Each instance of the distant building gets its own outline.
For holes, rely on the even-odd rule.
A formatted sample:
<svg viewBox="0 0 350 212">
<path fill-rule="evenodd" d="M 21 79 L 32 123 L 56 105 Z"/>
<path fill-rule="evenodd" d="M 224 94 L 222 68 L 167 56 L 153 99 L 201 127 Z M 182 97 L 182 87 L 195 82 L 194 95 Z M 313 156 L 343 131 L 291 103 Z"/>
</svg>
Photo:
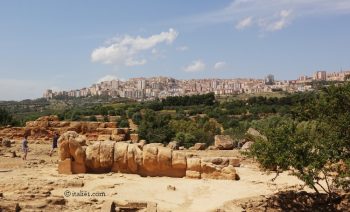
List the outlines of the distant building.
<svg viewBox="0 0 350 212">
<path fill-rule="evenodd" d="M 48 99 L 52 99 L 53 97 L 53 93 L 51 89 L 49 89 L 45 91 L 43 95 L 44 98 Z"/>
<path fill-rule="evenodd" d="M 328 80 L 327 79 L 327 72 L 325 71 L 316 71 L 313 76 L 313 80 L 322 81 Z"/>
<path fill-rule="evenodd" d="M 146 80 L 142 79 L 140 80 L 138 80 L 137 85 L 138 90 L 142 90 L 146 88 Z"/>
<path fill-rule="evenodd" d="M 270 74 L 266 76 L 265 79 L 265 85 L 273 85 L 274 83 L 274 75 Z"/>
<path fill-rule="evenodd" d="M 299 77 L 298 80 L 301 81 L 307 81 L 308 79 L 309 78 L 305 75 L 303 75 Z"/>
</svg>

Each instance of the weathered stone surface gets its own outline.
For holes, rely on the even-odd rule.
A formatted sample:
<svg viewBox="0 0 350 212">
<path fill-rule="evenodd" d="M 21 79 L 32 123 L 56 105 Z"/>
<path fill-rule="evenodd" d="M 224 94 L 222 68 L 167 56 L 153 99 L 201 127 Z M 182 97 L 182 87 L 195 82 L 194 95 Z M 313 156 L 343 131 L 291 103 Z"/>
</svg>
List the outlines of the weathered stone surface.
<svg viewBox="0 0 350 212">
<path fill-rule="evenodd" d="M 64 159 L 66 160 L 59 161 L 58 166 L 58 173 L 61 174 L 72 174 L 72 172 L 71 159 Z"/>
<path fill-rule="evenodd" d="M 59 151 L 59 157 L 61 161 L 68 159 L 72 160 L 73 164 L 71 164 L 71 172 L 74 173 L 85 173 L 86 171 L 85 165 L 86 159 L 85 149 L 82 148 L 80 144 L 76 139 L 81 138 L 77 133 L 73 132 L 65 132 L 59 139 L 59 143 L 58 147 Z"/>
<path fill-rule="evenodd" d="M 145 212 L 157 212 L 158 211 L 157 208 L 157 203 L 152 202 L 148 202 L 147 204 L 147 208 L 146 208 Z"/>
<path fill-rule="evenodd" d="M 221 150 L 232 150 L 235 146 L 234 147 L 234 142 L 232 138 L 230 136 L 226 135 L 215 135 L 215 147 L 216 147 Z"/>
<path fill-rule="evenodd" d="M 86 167 L 84 162 L 84 164 L 76 162 L 77 161 L 73 161 L 72 163 L 71 161 L 71 169 L 73 174 L 87 173 L 86 172 Z"/>
<path fill-rule="evenodd" d="M 196 171 L 200 172 L 201 170 L 201 159 L 199 158 L 187 158 L 187 170 Z"/>
<path fill-rule="evenodd" d="M 67 140 L 62 141 L 62 139 L 59 143 L 58 147 L 59 155 L 59 159 L 63 161 L 64 160 L 67 158 L 71 158 L 70 154 L 69 145 L 69 141 Z"/>
<path fill-rule="evenodd" d="M 185 153 L 184 153 L 177 151 L 173 151 L 172 154 L 172 177 L 182 177 L 186 176 L 187 163 L 187 159 Z"/>
<path fill-rule="evenodd" d="M 207 163 L 203 163 L 201 164 L 202 168 L 201 173 L 201 178 L 204 179 L 219 179 L 234 180 L 236 177 L 236 173 L 233 167 L 231 166 L 233 169 L 229 169 L 226 167 L 222 168 L 214 164 Z M 225 171 L 222 171 L 223 170 Z"/>
<path fill-rule="evenodd" d="M 163 147 L 164 147 L 164 144 L 160 143 L 151 143 L 146 145 L 150 146 Z"/>
<path fill-rule="evenodd" d="M 173 150 L 178 150 L 179 148 L 179 143 L 176 141 L 172 141 L 168 143 L 167 147 Z"/>
<path fill-rule="evenodd" d="M 86 142 L 87 139 L 86 136 L 82 135 L 80 135 L 74 139 L 82 146 L 86 146 L 87 145 Z"/>
<path fill-rule="evenodd" d="M 121 142 L 117 142 L 114 146 L 114 162 L 112 167 L 112 171 L 114 172 L 118 172 L 127 173 L 128 171 L 127 156 L 128 148 L 129 144 Z"/>
<path fill-rule="evenodd" d="M 99 134 L 97 140 L 100 141 L 107 141 L 112 140 L 111 137 L 111 135 L 109 134 L 101 134 L 100 136 Z"/>
<path fill-rule="evenodd" d="M 201 159 L 199 158 L 187 158 L 187 164 L 186 177 L 189 178 L 193 178 L 200 179 L 201 177 Z"/>
<path fill-rule="evenodd" d="M 117 126 L 116 122 L 105 122 L 105 128 L 116 128 Z"/>
<path fill-rule="evenodd" d="M 186 170 L 186 178 L 199 179 L 201 178 L 201 173 L 197 171 Z"/>
<path fill-rule="evenodd" d="M 115 128 L 97 128 L 96 131 L 99 135 L 100 134 L 111 135 L 113 133 L 114 129 Z"/>
<path fill-rule="evenodd" d="M 180 146 L 179 149 L 180 150 L 184 150 L 187 149 L 183 146 Z"/>
<path fill-rule="evenodd" d="M 70 124 L 67 130 L 70 131 L 74 131 L 78 133 L 82 132 L 82 123 L 80 122 L 70 122 Z"/>
<path fill-rule="evenodd" d="M 240 167 L 240 159 L 238 158 L 229 158 L 229 165 L 230 165 L 234 167 Z"/>
<path fill-rule="evenodd" d="M 127 157 L 127 161 L 128 171 L 131 173 L 137 173 L 139 169 L 142 165 L 143 163 L 142 159 L 143 155 L 142 150 L 135 144 L 129 144 L 128 148 Z"/>
<path fill-rule="evenodd" d="M 27 122 L 25 127 L 10 127 L 0 128 L 0 137 L 7 137 L 10 139 L 21 140 L 25 134 L 29 135 L 29 140 L 42 141 L 47 141 L 52 140 L 53 132 L 58 132 L 59 134 L 63 134 L 68 131 L 74 131 L 80 134 L 84 134 L 87 140 L 93 141 L 97 140 L 99 134 L 109 135 L 113 135 L 117 126 L 115 122 L 98 122 L 60 121 L 58 120 L 57 116 L 45 116 L 33 121 Z M 122 141 L 129 139 L 129 128 L 120 128 L 119 134 L 126 134 L 123 136 L 119 136 L 117 140 Z"/>
<path fill-rule="evenodd" d="M 107 200 L 109 201 L 105 201 L 102 206 L 101 211 L 102 212 L 114 212 L 115 210 L 115 203 L 111 200 Z"/>
<path fill-rule="evenodd" d="M 60 157 L 62 160 L 59 165 L 59 172 L 68 174 L 73 173 L 85 173 L 85 166 L 89 172 L 104 173 L 112 171 L 115 172 L 132 173 L 139 174 L 143 176 L 159 176 L 180 177 L 212 179 L 226 179 L 230 180 L 239 179 L 233 166 L 239 166 L 239 159 L 231 157 L 205 157 L 201 158 L 192 156 L 180 151 L 174 151 L 170 148 L 164 147 L 160 144 L 148 144 L 143 147 L 143 151 L 137 144 L 130 144 L 125 142 L 105 141 L 95 141 L 92 145 L 81 147 L 79 143 L 74 139 L 74 136 L 64 135 L 62 137 L 70 140 L 63 140 L 60 146 L 61 152 Z M 65 161 L 66 158 L 70 161 Z"/>
<path fill-rule="evenodd" d="M 158 170 L 158 151 L 158 147 L 157 146 L 153 146 L 149 144 L 148 144 L 144 146 L 143 151 L 143 167 L 148 174 L 156 173 Z"/>
<path fill-rule="evenodd" d="M 100 152 L 99 154 L 100 148 L 100 141 L 98 141 L 93 144 L 88 146 L 86 149 L 86 165 L 89 171 L 94 172 L 100 172 L 101 168 L 100 159 Z"/>
<path fill-rule="evenodd" d="M 103 170 L 109 171 L 112 169 L 114 158 L 114 148 L 115 142 L 113 141 L 104 141 L 100 143 L 100 149 L 99 153 L 100 159 L 100 165 Z"/>
<path fill-rule="evenodd" d="M 146 145 L 146 141 L 144 140 L 140 140 L 137 144 L 138 147 L 142 150 L 144 149 L 142 148 Z"/>
<path fill-rule="evenodd" d="M 69 148 L 70 156 L 74 158 L 74 161 L 79 162 L 77 163 L 85 164 L 85 161 L 86 157 L 85 152 L 82 148 L 78 142 L 72 139 L 70 140 L 69 141 Z"/>
<path fill-rule="evenodd" d="M 172 167 L 178 169 L 186 169 L 187 167 L 187 159 L 185 153 L 177 151 L 173 151 L 172 154 Z"/>
<path fill-rule="evenodd" d="M 130 139 L 132 143 L 137 143 L 139 140 L 139 135 L 137 134 L 130 134 Z"/>
<path fill-rule="evenodd" d="M 226 176 L 223 178 L 221 179 L 226 179 L 239 180 L 240 178 L 236 171 L 232 165 L 230 165 L 228 166 L 223 168 L 222 171 L 223 176 Z"/>
<path fill-rule="evenodd" d="M 260 138 L 264 140 L 267 140 L 266 136 L 262 135 L 260 132 L 253 128 L 249 128 L 246 133 L 246 138 L 250 141 L 255 141 L 256 138 Z"/>
<path fill-rule="evenodd" d="M 229 162 L 228 158 L 218 157 L 203 157 L 202 160 L 202 162 L 215 164 L 216 165 L 222 165 L 224 166 L 229 164 Z"/>
<path fill-rule="evenodd" d="M 197 143 L 192 147 L 190 147 L 190 150 L 205 150 L 206 146 L 206 144 L 204 143 Z"/>
<path fill-rule="evenodd" d="M 168 148 L 164 147 L 158 147 L 158 156 L 157 160 L 159 168 L 160 174 L 164 175 L 166 176 L 169 172 L 169 176 L 171 174 L 172 164 L 172 150 Z"/>
<path fill-rule="evenodd" d="M 243 145 L 241 149 L 244 150 L 249 150 L 250 148 L 254 143 L 255 142 L 249 141 L 247 142 Z"/>
<path fill-rule="evenodd" d="M 111 139 L 118 142 L 122 141 L 126 141 L 127 135 L 125 134 L 112 134 L 111 137 Z"/>
<path fill-rule="evenodd" d="M 4 138 L 1 142 L 1 145 L 4 147 L 11 147 L 11 142 L 8 138 Z"/>
<path fill-rule="evenodd" d="M 209 150 L 218 150 L 218 147 L 214 146 L 210 146 L 206 149 Z"/>
</svg>

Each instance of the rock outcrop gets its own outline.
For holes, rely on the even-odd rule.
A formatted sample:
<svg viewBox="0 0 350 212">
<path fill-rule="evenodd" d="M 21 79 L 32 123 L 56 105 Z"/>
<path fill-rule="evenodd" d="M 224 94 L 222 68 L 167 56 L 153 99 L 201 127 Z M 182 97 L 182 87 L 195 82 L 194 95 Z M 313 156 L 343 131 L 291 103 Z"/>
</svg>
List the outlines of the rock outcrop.
<svg viewBox="0 0 350 212">
<path fill-rule="evenodd" d="M 173 150 L 178 150 L 179 148 L 179 143 L 176 141 L 172 141 L 168 143 L 167 147 Z"/>
<path fill-rule="evenodd" d="M 1 139 L 0 143 L 1 145 L 0 146 L 7 147 L 11 147 L 11 141 L 7 138 L 3 138 L 5 139 Z"/>
<path fill-rule="evenodd" d="M 227 135 L 215 135 L 215 147 L 220 150 L 231 150 L 235 147 L 233 139 L 231 137 Z"/>
<path fill-rule="evenodd" d="M 246 137 L 248 140 L 249 141 L 255 141 L 255 139 L 259 138 L 265 140 L 267 140 L 266 136 L 262 135 L 260 132 L 253 128 L 249 128 L 246 133 Z"/>
<path fill-rule="evenodd" d="M 195 145 L 194 146 L 189 148 L 191 150 L 205 150 L 206 148 L 206 144 L 204 143 L 195 143 Z"/>
<path fill-rule="evenodd" d="M 185 153 L 180 151 L 175 151 L 169 148 L 153 144 L 145 144 L 141 150 L 138 144 L 130 144 L 125 142 L 105 141 L 97 141 L 85 148 L 82 147 L 77 140 L 83 140 L 82 136 L 78 135 L 74 132 L 67 132 L 61 136 L 59 147 L 60 152 L 59 173 L 68 174 L 73 173 L 83 173 L 87 172 L 96 173 L 117 172 L 138 174 L 142 176 L 158 176 L 181 177 L 185 177 L 198 179 L 202 178 L 207 179 L 220 179 L 237 180 L 239 178 L 233 166 L 239 166 L 238 159 L 226 157 L 207 158 L 191 157 L 187 157 Z"/>
</svg>

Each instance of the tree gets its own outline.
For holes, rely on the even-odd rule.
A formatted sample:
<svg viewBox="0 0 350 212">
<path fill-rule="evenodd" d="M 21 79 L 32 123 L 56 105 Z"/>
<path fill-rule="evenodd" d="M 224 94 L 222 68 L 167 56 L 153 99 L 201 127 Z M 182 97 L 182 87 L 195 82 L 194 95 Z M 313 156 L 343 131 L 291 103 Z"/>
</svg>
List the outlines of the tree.
<svg viewBox="0 0 350 212">
<path fill-rule="evenodd" d="M 143 117 L 138 129 L 138 132 L 141 138 L 146 140 L 147 142 L 154 143 L 167 143 L 172 139 L 174 135 L 174 131 L 169 127 L 169 122 L 171 118 L 169 115 L 160 114 L 156 113 L 152 110 L 145 110 Z"/>
<path fill-rule="evenodd" d="M 178 141 L 180 146 L 183 146 L 187 148 L 192 147 L 196 142 L 196 137 L 193 135 L 189 133 L 180 132 L 176 134 L 175 139 L 177 141 Z"/>
<path fill-rule="evenodd" d="M 334 138 L 334 134 L 329 134 L 329 126 L 315 122 L 305 122 L 299 123 L 295 122 L 285 121 L 275 128 L 270 128 L 265 131 L 268 139 L 257 138 L 255 144 L 253 145 L 249 154 L 257 158 L 261 165 L 266 169 L 275 170 L 279 173 L 283 171 L 291 169 L 294 175 L 304 182 L 318 193 L 320 188 L 321 189 L 330 194 L 332 190 L 328 182 L 330 178 L 328 173 L 329 171 L 327 167 L 330 156 L 327 141 Z M 327 181 L 327 187 L 325 187 L 320 183 L 321 179 Z M 316 186 L 319 186 L 319 190 Z"/>
<path fill-rule="evenodd" d="M 12 116 L 7 110 L 0 108 L 0 126 L 2 126 L 11 125 L 13 122 L 14 121 Z"/>
<path fill-rule="evenodd" d="M 137 112 L 133 114 L 132 117 L 133 122 L 138 125 L 140 124 L 142 120 L 142 116 L 140 112 Z"/>
<path fill-rule="evenodd" d="M 296 176 L 317 192 L 321 189 L 331 195 L 334 187 L 350 190 L 350 87 L 350 83 L 343 86 L 331 86 L 322 90 L 315 95 L 310 96 L 304 101 L 299 101 L 299 105 L 294 112 L 294 120 L 288 119 L 272 122 L 276 127 L 266 128 L 265 133 L 267 140 L 257 139 L 255 143 L 252 147 L 249 155 L 256 158 L 265 169 L 276 169 L 277 173 L 286 170 L 291 169 Z M 330 177 L 330 172 L 338 173 L 334 176 Z M 321 182 L 325 181 L 325 187 Z"/>
<path fill-rule="evenodd" d="M 118 120 L 118 127 L 123 128 L 128 128 L 129 127 L 129 123 L 127 119 L 125 118 L 121 118 L 123 119 Z"/>
</svg>

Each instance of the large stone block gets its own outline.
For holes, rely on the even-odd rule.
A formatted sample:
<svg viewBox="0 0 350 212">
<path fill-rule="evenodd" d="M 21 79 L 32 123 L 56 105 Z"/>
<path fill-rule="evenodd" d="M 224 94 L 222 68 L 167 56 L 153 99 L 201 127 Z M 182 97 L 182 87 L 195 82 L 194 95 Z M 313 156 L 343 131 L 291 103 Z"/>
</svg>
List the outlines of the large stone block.
<svg viewBox="0 0 350 212">
<path fill-rule="evenodd" d="M 111 135 L 113 133 L 114 129 L 115 128 L 98 128 L 97 127 L 96 132 L 100 134 Z"/>
<path fill-rule="evenodd" d="M 158 170 L 158 147 L 156 146 L 152 146 L 148 144 L 143 147 L 143 167 L 147 174 L 155 176 Z"/>
<path fill-rule="evenodd" d="M 141 166 L 142 166 L 142 162 L 143 154 L 141 149 L 135 144 L 129 144 L 128 148 L 127 159 L 128 171 L 131 173 L 137 173 Z"/>
<path fill-rule="evenodd" d="M 172 150 L 170 148 L 162 147 L 158 147 L 158 159 L 159 169 L 162 171 L 166 171 L 172 168 Z"/>
<path fill-rule="evenodd" d="M 200 179 L 201 177 L 201 159 L 199 158 L 187 158 L 187 165 L 186 176 L 187 178 L 191 178 Z"/>
<path fill-rule="evenodd" d="M 206 144 L 204 143 L 194 143 L 196 144 L 192 147 L 190 147 L 190 150 L 205 150 L 206 148 Z"/>
<path fill-rule="evenodd" d="M 182 177 L 186 176 L 187 162 L 186 156 L 185 153 L 178 151 L 173 151 L 172 154 L 172 169 L 171 167 L 172 173 L 171 171 L 172 177 Z"/>
<path fill-rule="evenodd" d="M 229 136 L 227 135 L 215 135 L 215 147 L 216 147 L 221 150 L 231 150 L 235 147 L 233 139 Z"/>
<path fill-rule="evenodd" d="M 71 162 L 71 169 L 73 174 L 77 174 L 86 173 L 86 169 L 85 164 L 79 163 L 75 161 Z"/>
<path fill-rule="evenodd" d="M 186 170 L 186 178 L 199 179 L 201 179 L 201 173 L 197 171 Z"/>
<path fill-rule="evenodd" d="M 172 167 L 178 169 L 186 169 L 187 167 L 187 159 L 185 153 L 178 151 L 173 151 L 172 154 Z"/>
<path fill-rule="evenodd" d="M 128 171 L 127 155 L 128 149 L 129 144 L 122 142 L 116 142 L 114 146 L 114 162 L 112 167 L 112 171 L 115 172 L 120 172 L 127 173 Z"/>
<path fill-rule="evenodd" d="M 100 159 L 100 143 L 102 143 L 98 141 L 93 144 L 88 146 L 86 149 L 86 165 L 89 171 L 94 172 L 100 172 L 101 168 Z"/>
<path fill-rule="evenodd" d="M 114 148 L 115 142 L 113 141 L 104 141 L 100 143 L 100 150 L 99 154 L 100 158 L 100 165 L 102 169 L 107 171 L 107 172 L 111 170 L 113 165 L 114 157 Z"/>
<path fill-rule="evenodd" d="M 68 159 L 63 160 L 58 162 L 58 173 L 61 174 L 72 174 L 72 170 L 71 159 L 68 158 Z"/>
</svg>

